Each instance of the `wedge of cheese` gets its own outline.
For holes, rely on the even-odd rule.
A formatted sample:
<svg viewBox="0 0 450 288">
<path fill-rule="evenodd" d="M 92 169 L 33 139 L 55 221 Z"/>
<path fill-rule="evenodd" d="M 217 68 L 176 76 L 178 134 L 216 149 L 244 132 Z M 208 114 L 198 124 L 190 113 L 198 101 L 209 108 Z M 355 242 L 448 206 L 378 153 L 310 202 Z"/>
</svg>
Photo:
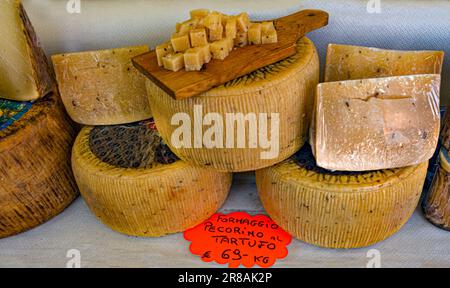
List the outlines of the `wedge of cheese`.
<svg viewBox="0 0 450 288">
<path fill-rule="evenodd" d="M 348 80 L 395 76 L 425 74 L 440 74 L 441 72 L 444 59 L 444 52 L 440 51 L 409 51 L 387 50 L 375 48 L 345 45 L 331 44 L 328 46 L 325 73 L 325 82 Z"/>
<path fill-rule="evenodd" d="M 74 145 L 72 157 L 72 164 L 75 177 L 81 193 L 92 212 L 106 225 L 118 232 L 133 236 L 156 237 L 184 231 L 197 225 L 211 217 L 226 200 L 232 181 L 232 174 L 196 167 L 177 159 L 163 142 L 152 124 L 146 121 L 135 124 L 83 128 Z"/>
<path fill-rule="evenodd" d="M 427 219 L 437 227 L 450 231 L 450 182 L 450 157 L 446 149 L 441 149 L 440 154 L 440 164 L 436 173 L 430 190 L 424 199 L 423 206 L 424 213 Z"/>
<path fill-rule="evenodd" d="M 416 209 L 419 201 L 427 172 L 428 163 L 396 169 L 362 172 L 343 172 L 326 170 L 317 166 L 309 146 L 305 145 L 294 157 L 272 167 L 256 171 L 256 182 L 261 200 L 267 212 L 275 222 L 299 240 L 321 247 L 346 249 L 370 246 L 391 236 L 399 230 L 409 219 Z"/>
<path fill-rule="evenodd" d="M 145 77 L 132 66 L 131 58 L 149 51 L 147 46 L 132 47 L 98 51 L 54 55 L 52 58 L 57 78 L 59 88 L 66 110 L 73 120 L 83 125 L 109 125 L 129 123 L 147 119 L 152 117 L 145 90 Z"/>
<path fill-rule="evenodd" d="M 417 75 L 415 76 L 406 76 L 323 83 L 318 86 L 316 102 L 315 134 L 315 155 L 319 166 L 330 170 L 361 171 L 395 168 L 419 164 L 428 160 L 432 157 L 436 148 L 439 134 L 440 124 L 439 101 L 440 75 Z"/>
<path fill-rule="evenodd" d="M 19 101 L 28 101 L 35 100 L 49 93 L 54 87 L 54 78 L 50 66 L 44 53 L 40 46 L 34 30 L 20 1 L 16 0 L 2 0 L 0 3 L 0 9 L 1 13 L 0 20 L 0 59 L 0 98 L 4 98 Z"/>
<path fill-rule="evenodd" d="M 60 213 L 79 195 L 70 165 L 70 156 L 73 142 L 76 136 L 76 132 L 69 118 L 65 113 L 59 95 L 52 93 L 32 103 L 12 101 L 0 99 L 0 224 L 0 238 L 11 236 L 38 226 Z"/>
</svg>

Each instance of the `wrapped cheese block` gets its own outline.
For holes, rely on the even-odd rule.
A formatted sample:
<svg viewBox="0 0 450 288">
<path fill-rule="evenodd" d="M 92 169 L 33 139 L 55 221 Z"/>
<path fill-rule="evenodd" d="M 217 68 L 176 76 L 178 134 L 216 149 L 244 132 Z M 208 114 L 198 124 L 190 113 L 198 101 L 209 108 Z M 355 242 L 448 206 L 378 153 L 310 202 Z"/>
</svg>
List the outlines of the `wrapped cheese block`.
<svg viewBox="0 0 450 288">
<path fill-rule="evenodd" d="M 19 102 L 0 99 L 0 224 L 0 238 L 11 236 L 35 227 L 43 223 L 62 212 L 78 195 L 78 193 L 70 165 L 70 155 L 73 142 L 76 136 L 76 132 L 69 118 L 65 113 L 59 95 L 52 93 L 34 102 Z"/>
<path fill-rule="evenodd" d="M 440 164 L 434 179 L 430 190 L 424 200 L 423 204 L 423 208 L 426 218 L 432 223 L 438 227 L 450 231 L 450 157 L 446 149 L 441 149 L 439 157 L 440 159 Z"/>
<path fill-rule="evenodd" d="M 425 74 L 441 74 L 444 57 L 444 52 L 440 51 L 410 51 L 388 50 L 375 48 L 345 45 L 331 44 L 328 46 L 325 72 L 325 82 L 360 79 L 395 76 Z"/>
<path fill-rule="evenodd" d="M 52 58 L 62 99 L 68 113 L 74 121 L 86 125 L 111 125 L 135 122 L 151 118 L 151 112 L 145 92 L 145 77 L 132 66 L 131 58 L 149 51 L 148 45 L 132 47 L 86 52 L 56 55 Z"/>
<path fill-rule="evenodd" d="M 134 124 L 90 127 L 83 128 L 74 145 L 72 157 L 72 166 L 79 189 L 89 208 L 102 222 L 114 230 L 128 235 L 148 237 L 155 237 L 183 231 L 193 227 L 212 216 L 226 200 L 232 182 L 232 175 L 192 166 L 178 159 L 163 142 L 152 122 L 145 121 Z"/>
<path fill-rule="evenodd" d="M 309 145 L 305 145 L 295 156 L 273 167 L 256 171 L 256 181 L 260 197 L 267 212 L 275 222 L 298 239 L 317 246 L 344 249 L 366 247 L 386 239 L 398 231 L 408 220 L 416 209 L 420 198 L 427 170 L 428 163 L 396 169 L 363 172 L 331 171 L 323 169 L 317 166 Z"/>
<path fill-rule="evenodd" d="M 301 148 L 307 139 L 314 99 L 314 92 L 319 80 L 319 60 L 315 46 L 308 38 L 301 38 L 297 44 L 298 54 L 229 82 L 224 85 L 210 90 L 198 96 L 183 100 L 176 100 L 151 81 L 147 81 L 148 95 L 157 126 L 164 140 L 175 154 L 185 161 L 197 165 L 222 171 L 233 172 L 250 171 L 273 165 L 288 158 Z M 181 128 L 180 116 L 188 119 L 182 123 L 189 126 L 184 133 L 186 139 L 182 145 L 178 145 L 177 131 Z M 219 130 L 215 136 L 207 132 L 213 123 Z M 241 16 L 243 23 L 240 29 L 244 29 L 245 16 Z M 198 124 L 203 122 L 208 119 L 203 127 L 198 128 Z M 222 120 L 209 122 L 208 117 Z M 228 44 L 223 42 L 225 52 Z M 211 47 L 214 55 L 215 50 Z"/>
<path fill-rule="evenodd" d="M 438 141 L 440 125 L 439 99 L 440 81 L 440 75 L 417 75 L 323 83 L 318 86 L 315 113 L 315 137 L 313 137 L 314 152 L 319 166 L 331 170 L 356 171 L 362 171 L 395 168 L 415 165 L 427 161 L 433 156 Z"/>
<path fill-rule="evenodd" d="M 40 46 L 32 25 L 20 1 L 18 0 L 2 0 L 0 3 L 0 12 L 1 10 L 0 23 L 1 28 L 0 37 L 0 98 L 4 98 L 19 101 L 32 101 L 44 96 L 54 89 L 54 78 L 50 66 L 44 53 Z"/>
</svg>

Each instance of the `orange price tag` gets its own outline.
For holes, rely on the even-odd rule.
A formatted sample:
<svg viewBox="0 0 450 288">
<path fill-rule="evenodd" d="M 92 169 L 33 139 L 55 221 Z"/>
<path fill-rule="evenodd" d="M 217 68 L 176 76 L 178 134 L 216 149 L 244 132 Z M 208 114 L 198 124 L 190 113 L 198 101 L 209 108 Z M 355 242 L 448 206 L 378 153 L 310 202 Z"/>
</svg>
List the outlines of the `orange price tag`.
<svg viewBox="0 0 450 288">
<path fill-rule="evenodd" d="M 220 264 L 228 264 L 230 268 L 236 268 L 241 265 L 250 268 L 256 265 L 265 268 L 273 266 L 277 260 L 285 258 L 288 254 L 287 246 L 291 243 L 292 237 L 268 217 L 263 215 L 252 216 L 243 212 L 237 212 L 228 215 L 222 214 L 216 214 L 203 223 L 185 232 L 184 236 L 186 240 L 191 241 L 190 250 L 194 255 L 199 255 L 204 262 L 212 262 L 214 261 Z"/>
</svg>

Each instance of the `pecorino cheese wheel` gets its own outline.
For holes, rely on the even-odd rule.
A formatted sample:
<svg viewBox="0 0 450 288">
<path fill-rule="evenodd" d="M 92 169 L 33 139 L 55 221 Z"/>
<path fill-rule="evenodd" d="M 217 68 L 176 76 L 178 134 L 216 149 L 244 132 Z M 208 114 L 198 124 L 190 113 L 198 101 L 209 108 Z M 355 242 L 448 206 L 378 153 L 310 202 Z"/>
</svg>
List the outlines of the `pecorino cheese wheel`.
<svg viewBox="0 0 450 288">
<path fill-rule="evenodd" d="M 73 169 L 80 192 L 93 213 L 105 224 L 116 231 L 133 236 L 156 237 L 183 231 L 196 225 L 207 219 L 217 211 L 226 199 L 231 185 L 232 175 L 228 173 L 222 173 L 207 169 L 194 167 L 178 159 L 166 146 L 150 121 L 134 124 L 113 126 L 85 127 L 80 133 L 73 148 L 72 161 Z"/>
<path fill-rule="evenodd" d="M 434 178 L 432 185 L 428 194 L 424 200 L 423 207 L 426 218 L 432 223 L 438 227 L 450 231 L 450 157 L 445 149 L 441 149 L 440 154 L 440 164 Z"/>
<path fill-rule="evenodd" d="M 48 220 L 59 213 L 65 208 L 77 197 L 78 193 L 70 165 L 70 152 L 76 133 L 67 116 L 57 94 L 50 94 L 34 103 L 0 100 L 0 216 L 0 238 L 10 236 L 32 228 Z"/>
<path fill-rule="evenodd" d="M 314 99 L 314 92 L 319 80 L 319 61 L 315 46 L 308 38 L 302 38 L 298 43 L 298 54 L 275 64 L 263 68 L 195 97 L 183 100 L 175 100 L 152 82 L 147 80 L 147 91 L 157 126 L 163 138 L 177 156 L 190 163 L 201 166 L 214 168 L 219 171 L 238 172 L 255 170 L 273 165 L 288 158 L 301 148 L 307 139 Z M 216 134 L 215 143 L 206 143 L 202 137 L 208 137 L 207 133 L 202 134 L 195 126 L 204 122 L 203 133 L 211 126 L 211 117 L 220 121 L 222 136 Z M 177 120 L 180 115 L 191 121 L 190 127 L 185 134 L 187 141 L 179 145 L 172 138 L 180 127 Z M 257 119 L 258 123 L 250 122 L 228 120 L 232 117 L 241 117 L 241 121 L 246 116 L 250 119 Z M 268 136 L 273 145 L 261 142 L 261 136 Z M 245 132 L 239 137 L 238 128 L 244 128 Z M 234 130 L 228 129 L 227 123 L 231 123 Z M 266 121 L 267 126 L 258 126 Z M 275 133 L 271 128 L 280 128 Z"/>
<path fill-rule="evenodd" d="M 372 245 L 389 237 L 399 230 L 408 220 L 413 213 L 419 201 L 427 170 L 428 163 L 403 168 L 366 172 L 334 172 L 320 168 L 316 164 L 309 145 L 305 145 L 295 156 L 284 162 L 273 167 L 257 171 L 256 176 L 257 185 L 261 199 L 266 210 L 275 222 L 298 239 L 314 245 L 330 248 L 358 248 Z"/>
</svg>

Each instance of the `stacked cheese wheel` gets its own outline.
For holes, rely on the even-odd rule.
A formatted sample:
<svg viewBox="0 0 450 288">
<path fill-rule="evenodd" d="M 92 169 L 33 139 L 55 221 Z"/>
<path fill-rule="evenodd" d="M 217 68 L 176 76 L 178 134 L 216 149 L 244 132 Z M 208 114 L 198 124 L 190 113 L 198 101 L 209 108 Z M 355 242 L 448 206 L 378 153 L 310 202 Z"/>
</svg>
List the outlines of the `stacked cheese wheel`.
<svg viewBox="0 0 450 288">
<path fill-rule="evenodd" d="M 2 14 L 0 22 L 5 27 L 2 32 L 0 44 L 0 71 L 9 77 L 0 77 L 0 99 L 0 111 L 0 238 L 10 236 L 32 228 L 48 220 L 58 214 L 72 202 L 78 194 L 70 166 L 70 151 L 76 134 L 71 122 L 65 114 L 58 93 L 54 91 L 54 83 L 53 76 L 44 52 L 38 45 L 37 38 L 20 1 L 0 1 L 0 10 Z"/>
<path fill-rule="evenodd" d="M 427 171 L 428 163 L 436 147 L 439 131 L 439 95 L 440 73 L 443 61 L 443 53 L 430 51 L 409 52 L 405 51 L 392 51 L 361 47 L 340 45 L 331 45 L 328 51 L 325 80 L 334 82 L 319 84 L 316 96 L 315 113 L 310 132 L 311 147 L 306 146 L 292 158 L 273 167 L 257 171 L 257 185 L 264 206 L 271 217 L 282 227 L 299 239 L 315 245 L 331 248 L 354 248 L 368 246 L 387 238 L 400 229 L 410 217 L 418 204 Z"/>
<path fill-rule="evenodd" d="M 195 167 L 178 159 L 163 142 L 151 118 L 151 110 L 147 100 L 144 77 L 132 67 L 131 58 L 150 50 L 145 46 L 138 46 L 115 49 L 56 55 L 52 57 L 63 101 L 70 115 L 76 122 L 85 125 L 77 138 L 72 151 L 72 167 L 80 192 L 91 210 L 102 222 L 114 230 L 128 235 L 150 237 L 156 237 L 183 231 L 194 226 L 207 219 L 220 208 L 227 196 L 231 185 L 232 174 Z"/>
<path fill-rule="evenodd" d="M 319 80 L 319 59 L 313 43 L 308 38 L 303 38 L 297 43 L 298 54 L 279 62 L 268 66 L 195 97 L 183 100 L 175 100 L 151 81 L 147 82 L 148 95 L 157 126 L 163 138 L 177 156 L 186 161 L 200 166 L 213 168 L 219 171 L 239 172 L 256 170 L 276 164 L 288 158 L 301 148 L 307 139 L 315 88 Z M 208 137 L 207 131 L 213 123 L 217 129 L 214 136 Z M 203 127 L 201 122 L 206 122 Z M 183 133 L 179 134 L 181 128 Z"/>
</svg>

